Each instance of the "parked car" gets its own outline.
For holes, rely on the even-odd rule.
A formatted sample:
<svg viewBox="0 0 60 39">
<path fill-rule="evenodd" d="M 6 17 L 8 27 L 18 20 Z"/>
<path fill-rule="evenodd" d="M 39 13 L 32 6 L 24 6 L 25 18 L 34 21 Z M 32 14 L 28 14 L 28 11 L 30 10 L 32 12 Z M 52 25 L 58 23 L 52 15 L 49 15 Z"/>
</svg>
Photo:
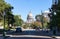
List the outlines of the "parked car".
<svg viewBox="0 0 60 39">
<path fill-rule="evenodd" d="M 22 28 L 21 27 L 17 27 L 16 30 L 16 32 L 22 32 Z"/>
</svg>

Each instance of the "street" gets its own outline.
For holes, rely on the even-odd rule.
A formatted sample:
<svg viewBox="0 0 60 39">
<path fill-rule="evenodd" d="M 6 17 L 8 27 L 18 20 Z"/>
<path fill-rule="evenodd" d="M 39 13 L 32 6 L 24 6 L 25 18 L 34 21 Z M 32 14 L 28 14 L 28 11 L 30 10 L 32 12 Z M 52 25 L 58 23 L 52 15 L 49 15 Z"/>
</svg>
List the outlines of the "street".
<svg viewBox="0 0 60 39">
<path fill-rule="evenodd" d="M 52 38 L 52 34 L 48 34 L 50 33 L 45 31 L 40 30 L 36 31 L 38 30 L 25 30 L 22 32 L 16 32 L 18 33 L 14 32 L 10 32 L 5 35 L 9 37 L 6 37 L 6 39 L 57 39 L 57 38 L 60 39 L 60 38 L 56 37 L 56 38 Z"/>
</svg>

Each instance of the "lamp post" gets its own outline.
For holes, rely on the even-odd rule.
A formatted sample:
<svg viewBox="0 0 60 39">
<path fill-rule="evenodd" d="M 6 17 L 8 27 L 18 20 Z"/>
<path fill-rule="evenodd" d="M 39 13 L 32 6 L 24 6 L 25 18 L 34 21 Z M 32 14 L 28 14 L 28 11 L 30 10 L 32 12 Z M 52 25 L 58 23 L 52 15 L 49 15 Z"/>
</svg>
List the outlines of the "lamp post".
<svg viewBox="0 0 60 39">
<path fill-rule="evenodd" d="M 41 10 L 42 16 L 42 31 L 44 27 L 43 20 L 43 12 Z"/>
<path fill-rule="evenodd" d="M 56 12 L 54 10 L 54 25 L 53 30 L 53 34 L 56 35 L 56 29 L 57 25 L 56 20 Z"/>
<path fill-rule="evenodd" d="M 54 0 L 52 1 L 53 3 L 53 8 L 52 6 L 53 16 L 54 23 L 53 32 L 54 36 L 56 33 L 56 29 L 57 25 L 56 20 L 56 10 L 57 12 L 56 8 L 57 10 L 58 0 Z"/>
<path fill-rule="evenodd" d="M 55 13 L 56 10 L 49 9 L 51 13 L 50 15 L 49 13 L 50 21 L 50 29 L 53 30 L 53 35 L 57 34 L 56 33 L 56 29 L 57 25 L 56 20 L 56 11 Z"/>
<path fill-rule="evenodd" d="M 5 10 L 3 14 L 4 16 L 4 26 L 3 33 L 4 39 L 5 39 L 5 14 L 6 16 L 5 12 Z"/>
</svg>

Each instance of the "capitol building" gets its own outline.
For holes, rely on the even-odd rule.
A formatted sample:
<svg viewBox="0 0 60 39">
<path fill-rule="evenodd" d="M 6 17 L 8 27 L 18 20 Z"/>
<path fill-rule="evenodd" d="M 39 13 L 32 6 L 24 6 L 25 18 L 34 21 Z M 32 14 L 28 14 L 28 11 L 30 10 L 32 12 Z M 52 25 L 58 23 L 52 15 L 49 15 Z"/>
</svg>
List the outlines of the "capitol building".
<svg viewBox="0 0 60 39">
<path fill-rule="evenodd" d="M 45 19 L 44 21 L 46 21 L 46 23 L 49 22 L 49 18 L 48 15 L 50 12 L 43 12 L 43 15 L 38 14 L 38 15 L 35 16 L 36 19 L 34 20 L 34 18 L 32 12 L 31 11 L 27 15 L 26 21 L 24 23 L 23 26 L 24 28 L 26 28 L 26 29 L 32 29 L 34 26 L 38 26 L 39 27 L 42 28 L 42 21 L 41 20 L 42 20 L 42 16 L 44 16 L 44 18 L 43 19 Z M 47 20 L 47 21 L 46 20 Z"/>
<path fill-rule="evenodd" d="M 26 23 L 33 23 L 34 21 L 34 20 L 31 10 L 27 16 L 27 20 Z"/>
<path fill-rule="evenodd" d="M 24 27 L 28 26 L 27 27 L 27 29 L 31 29 L 31 27 L 32 29 L 31 24 L 34 23 L 34 19 L 31 11 L 30 11 L 27 16 L 26 21 L 24 25 L 27 25 L 25 26 Z"/>
</svg>

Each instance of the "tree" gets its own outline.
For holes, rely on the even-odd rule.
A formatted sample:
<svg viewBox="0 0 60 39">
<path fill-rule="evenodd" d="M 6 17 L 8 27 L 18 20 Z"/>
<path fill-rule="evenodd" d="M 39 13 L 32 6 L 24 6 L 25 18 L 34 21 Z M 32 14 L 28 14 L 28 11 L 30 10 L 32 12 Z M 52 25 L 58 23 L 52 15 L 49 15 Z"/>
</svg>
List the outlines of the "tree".
<svg viewBox="0 0 60 39">
<path fill-rule="evenodd" d="M 42 27 L 42 26 L 41 22 L 35 21 L 33 25 L 35 27 L 43 28 Z"/>
<path fill-rule="evenodd" d="M 56 12 L 56 16 L 52 15 L 52 22 L 51 22 L 54 27 L 56 26 L 58 29 L 59 31 L 60 29 L 60 0 L 58 0 L 58 5 L 57 3 L 56 5 L 57 2 L 54 2 L 56 3 L 52 5 L 51 10 L 52 8 L 53 13 Z M 54 20 L 55 20 L 55 21 L 54 22 Z"/>
<path fill-rule="evenodd" d="M 60 0 L 58 0 L 58 4 L 56 9 L 57 11 L 56 10 L 57 16 L 56 17 L 57 21 L 58 31 L 60 31 Z"/>
<path fill-rule="evenodd" d="M 23 20 L 22 20 L 20 15 L 14 15 L 15 24 L 14 22 L 15 26 L 22 26 L 23 22 Z"/>
<path fill-rule="evenodd" d="M 36 15 L 35 17 L 36 21 L 42 22 L 42 15 Z"/>
<path fill-rule="evenodd" d="M 48 21 L 46 20 L 49 20 L 45 17 L 41 15 L 36 15 L 36 18 L 35 16 L 36 21 L 41 23 L 43 29 L 44 28 L 48 28 L 47 25 Z M 42 23 L 43 23 L 43 24 L 42 25 Z"/>
<path fill-rule="evenodd" d="M 0 13 L 3 17 L 3 13 L 8 11 L 12 11 L 11 10 L 13 7 L 9 4 L 4 1 L 5 0 L 0 0 Z"/>
<path fill-rule="evenodd" d="M 25 23 L 22 27 L 25 29 L 29 28 L 29 24 L 27 23 Z"/>
<path fill-rule="evenodd" d="M 9 4 L 6 2 L 4 1 L 6 0 L 0 0 L 0 22 L 3 22 L 3 16 L 4 17 L 5 17 L 5 22 L 5 26 L 6 24 L 8 28 L 10 23 L 12 26 L 14 22 L 14 14 L 13 16 L 12 11 L 13 7 Z M 6 15 L 4 16 L 4 12 L 5 14 Z M 2 24 L 4 25 L 3 23 Z"/>
</svg>

